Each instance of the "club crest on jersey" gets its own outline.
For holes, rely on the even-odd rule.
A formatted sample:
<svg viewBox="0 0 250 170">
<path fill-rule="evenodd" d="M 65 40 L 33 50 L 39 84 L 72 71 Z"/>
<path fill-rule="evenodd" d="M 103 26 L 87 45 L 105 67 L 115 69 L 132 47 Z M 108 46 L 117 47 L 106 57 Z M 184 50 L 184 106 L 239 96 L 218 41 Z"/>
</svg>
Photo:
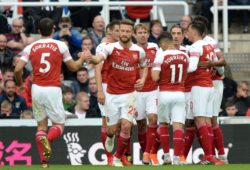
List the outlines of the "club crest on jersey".
<svg viewBox="0 0 250 170">
<path fill-rule="evenodd" d="M 137 54 L 133 54 L 133 59 L 136 60 L 138 59 L 138 55 Z"/>
</svg>

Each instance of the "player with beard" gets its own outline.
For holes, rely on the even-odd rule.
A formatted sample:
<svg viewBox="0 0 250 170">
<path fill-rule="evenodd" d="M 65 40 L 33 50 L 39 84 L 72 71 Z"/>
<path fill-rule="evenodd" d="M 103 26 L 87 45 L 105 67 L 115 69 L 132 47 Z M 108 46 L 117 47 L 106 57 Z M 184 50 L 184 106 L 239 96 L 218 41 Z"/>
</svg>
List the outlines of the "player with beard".
<svg viewBox="0 0 250 170">
<path fill-rule="evenodd" d="M 157 132 L 158 125 L 157 124 L 157 103 L 158 97 L 157 99 L 158 89 L 158 83 L 152 80 L 151 74 L 148 74 L 144 87 L 140 90 L 137 90 L 136 97 L 137 102 L 136 108 L 138 115 L 136 119 L 137 123 L 138 131 L 138 138 L 143 154 L 143 163 L 147 165 L 150 163 L 153 165 L 159 165 L 159 162 L 157 158 L 157 153 L 150 153 L 154 143 L 158 135 Z M 148 72 L 150 73 L 158 48 L 158 44 L 148 42 L 149 32 L 148 27 L 144 24 L 139 24 L 135 26 L 135 36 L 137 43 L 137 45 L 143 48 L 146 54 L 146 63 L 148 68 Z M 140 74 L 139 71 L 138 69 L 138 74 Z"/>
<path fill-rule="evenodd" d="M 120 130 L 120 134 L 118 138 L 118 142 L 116 152 L 113 158 L 113 166 L 123 166 L 120 160 L 123 155 L 124 151 L 128 144 L 130 137 L 133 119 L 136 115 L 135 102 L 135 90 L 143 88 L 147 75 L 147 69 L 145 61 L 145 54 L 144 50 L 140 47 L 132 43 L 133 26 L 133 22 L 129 20 L 121 20 L 119 32 L 120 36 L 119 42 L 113 43 L 106 45 L 104 50 L 95 56 L 89 57 L 89 60 L 97 64 L 101 62 L 106 59 L 110 60 L 109 61 L 109 75 L 107 83 L 107 92 L 106 99 L 108 104 L 107 107 L 107 138 L 105 144 L 106 150 L 112 152 L 114 145 L 114 139 L 119 127 L 118 126 L 121 122 Z M 141 68 L 141 77 L 137 80 L 137 70 L 139 64 Z"/>
</svg>

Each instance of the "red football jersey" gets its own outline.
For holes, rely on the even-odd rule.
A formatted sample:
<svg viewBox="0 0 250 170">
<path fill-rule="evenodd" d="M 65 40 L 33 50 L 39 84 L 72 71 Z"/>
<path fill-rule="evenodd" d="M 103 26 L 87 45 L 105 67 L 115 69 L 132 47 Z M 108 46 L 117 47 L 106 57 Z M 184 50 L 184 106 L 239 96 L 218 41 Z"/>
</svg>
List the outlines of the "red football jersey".
<svg viewBox="0 0 250 170">
<path fill-rule="evenodd" d="M 33 83 L 40 86 L 56 86 L 60 87 L 61 86 L 60 77 L 62 61 L 66 62 L 67 61 L 72 59 L 72 58 L 69 52 L 68 48 L 64 42 L 59 41 L 52 39 L 48 38 L 50 39 L 41 39 L 31 44 L 24 49 L 22 53 L 21 59 L 26 62 L 30 61 L 32 66 L 33 72 Z"/>
<path fill-rule="evenodd" d="M 213 61 L 215 56 L 214 47 L 213 47 L 202 40 L 200 40 L 191 45 L 190 50 L 190 58 L 193 57 L 197 57 L 199 58 L 199 62 L 201 62 L 209 60 Z M 212 75 L 211 68 L 206 69 L 198 66 L 196 71 L 190 73 L 190 81 L 192 86 L 211 87 L 213 86 L 212 81 Z"/>
<path fill-rule="evenodd" d="M 140 47 L 134 44 L 129 48 L 123 48 L 118 41 L 115 43 L 111 43 L 105 46 L 105 48 L 102 52 L 98 53 L 102 55 L 107 59 L 108 57 L 109 63 L 109 67 L 108 71 L 109 71 L 107 86 L 107 92 L 111 94 L 124 94 L 129 93 L 135 91 L 134 86 L 137 79 L 137 72 L 138 64 L 142 67 L 146 67 L 145 58 L 145 54 L 144 50 Z"/>
<path fill-rule="evenodd" d="M 186 78 L 187 74 L 188 65 L 189 59 L 187 54 L 181 51 L 177 50 L 167 50 L 160 53 L 158 53 L 154 62 L 154 66 L 153 70 L 158 70 L 160 71 L 160 75 L 159 86 L 160 91 L 179 91 L 184 92 L 184 82 Z"/>
<path fill-rule="evenodd" d="M 106 59 L 103 63 L 102 69 L 101 72 L 102 79 L 102 83 L 107 83 L 108 79 L 109 67 L 109 63 L 108 61 L 110 60 Z M 98 45 L 96 49 L 96 54 L 100 53 L 104 50 L 106 45 L 110 43 L 102 43 Z"/>
<path fill-rule="evenodd" d="M 148 69 L 148 73 L 147 76 L 143 89 L 137 91 L 142 92 L 146 92 L 156 90 L 158 87 L 158 83 L 152 80 L 151 71 L 151 69 L 153 65 L 156 55 L 156 53 L 158 49 L 158 45 L 154 43 L 148 43 L 148 44 L 147 48 L 143 48 L 146 54 L 146 57 L 145 58 Z"/>
</svg>

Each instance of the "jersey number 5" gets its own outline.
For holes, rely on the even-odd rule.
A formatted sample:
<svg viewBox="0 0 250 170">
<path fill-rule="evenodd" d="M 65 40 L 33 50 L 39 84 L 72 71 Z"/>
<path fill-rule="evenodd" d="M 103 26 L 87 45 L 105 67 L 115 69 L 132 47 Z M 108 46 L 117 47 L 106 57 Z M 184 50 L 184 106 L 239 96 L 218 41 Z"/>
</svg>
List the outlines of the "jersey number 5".
<svg viewBox="0 0 250 170">
<path fill-rule="evenodd" d="M 50 69 L 51 66 L 48 60 L 45 60 L 47 59 L 45 58 L 50 56 L 50 53 L 42 53 L 41 58 L 40 64 L 41 62 L 41 64 L 45 64 L 45 68 L 41 68 L 40 67 L 39 72 L 43 73 L 47 73 Z"/>
<path fill-rule="evenodd" d="M 171 83 L 176 83 L 176 81 L 174 80 L 178 79 L 178 83 L 180 83 L 182 81 L 183 69 L 183 64 L 177 64 L 179 65 L 173 64 L 170 65 L 171 71 Z M 177 73 L 176 67 L 177 65 L 178 68 L 177 69 L 179 69 L 179 74 L 177 78 L 176 76 L 176 71 Z"/>
</svg>

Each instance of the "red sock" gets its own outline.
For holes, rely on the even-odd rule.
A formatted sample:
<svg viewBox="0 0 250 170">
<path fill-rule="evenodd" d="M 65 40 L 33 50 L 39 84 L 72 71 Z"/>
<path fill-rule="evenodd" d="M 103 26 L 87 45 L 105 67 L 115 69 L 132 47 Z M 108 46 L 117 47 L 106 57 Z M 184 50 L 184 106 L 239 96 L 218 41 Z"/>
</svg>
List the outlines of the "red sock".
<svg viewBox="0 0 250 170">
<path fill-rule="evenodd" d="M 174 129 L 173 136 L 174 151 L 174 155 L 176 156 L 180 156 L 183 155 L 184 143 L 184 134 L 183 129 L 176 129 L 175 131 Z"/>
<path fill-rule="evenodd" d="M 208 129 L 206 125 L 200 125 L 202 126 L 198 127 L 199 136 L 202 148 L 203 148 L 205 155 L 206 156 L 211 156 L 212 154 L 211 144 L 209 134 Z"/>
<path fill-rule="evenodd" d="M 126 147 L 127 147 L 130 137 L 130 135 L 125 135 L 127 134 L 120 133 L 118 140 L 117 146 L 117 150 L 115 154 L 115 157 L 120 159 L 123 155 Z"/>
<path fill-rule="evenodd" d="M 62 135 L 62 129 L 61 125 L 54 125 L 49 129 L 48 134 L 48 139 L 51 143 L 52 142 Z"/>
<path fill-rule="evenodd" d="M 211 143 L 212 155 L 216 155 L 215 152 L 214 140 L 214 136 L 212 126 L 211 125 L 207 125 L 209 133 L 210 141 Z"/>
<path fill-rule="evenodd" d="M 164 153 L 169 153 L 169 146 L 170 145 L 169 141 L 170 143 L 169 138 L 169 133 L 168 126 L 160 125 L 158 129 L 159 131 L 160 140 Z"/>
<path fill-rule="evenodd" d="M 129 138 L 127 146 L 125 149 L 125 152 L 124 152 L 126 156 L 131 155 L 131 138 Z"/>
<path fill-rule="evenodd" d="M 106 151 L 105 144 L 105 143 L 107 136 L 106 127 L 102 127 L 101 130 L 101 139 L 105 152 L 105 153 L 107 157 L 111 157 L 112 155 L 112 153 Z"/>
<path fill-rule="evenodd" d="M 146 144 L 146 133 L 138 133 L 138 138 L 141 148 L 143 154 L 145 152 Z"/>
<path fill-rule="evenodd" d="M 219 156 L 220 155 L 224 155 L 225 154 L 224 149 L 224 139 L 222 131 L 220 127 L 219 126 L 213 129 L 214 135 L 214 142 L 215 146 L 218 151 Z"/>
<path fill-rule="evenodd" d="M 37 146 L 40 159 L 40 163 L 41 162 L 45 161 L 45 159 L 43 155 L 43 149 L 42 145 L 40 141 L 40 137 L 42 136 L 46 136 L 47 138 L 47 133 L 44 131 L 38 131 L 36 134 L 35 141 L 36 139 L 36 144 Z"/>
<path fill-rule="evenodd" d="M 155 139 L 156 140 L 154 140 L 152 145 L 151 152 L 149 153 L 153 154 L 157 154 L 158 151 L 160 146 L 160 137 L 158 132 L 156 130 L 155 136 L 156 134 Z"/>
<path fill-rule="evenodd" d="M 147 129 L 147 139 L 145 152 L 150 153 L 152 146 L 154 142 L 157 131 L 157 125 L 150 125 L 152 126 L 148 126 Z"/>
<path fill-rule="evenodd" d="M 186 158 L 188 154 L 193 143 L 195 136 L 196 131 L 195 127 L 189 127 L 191 128 L 186 128 L 185 137 L 184 152 L 185 153 L 183 153 Z"/>
</svg>

